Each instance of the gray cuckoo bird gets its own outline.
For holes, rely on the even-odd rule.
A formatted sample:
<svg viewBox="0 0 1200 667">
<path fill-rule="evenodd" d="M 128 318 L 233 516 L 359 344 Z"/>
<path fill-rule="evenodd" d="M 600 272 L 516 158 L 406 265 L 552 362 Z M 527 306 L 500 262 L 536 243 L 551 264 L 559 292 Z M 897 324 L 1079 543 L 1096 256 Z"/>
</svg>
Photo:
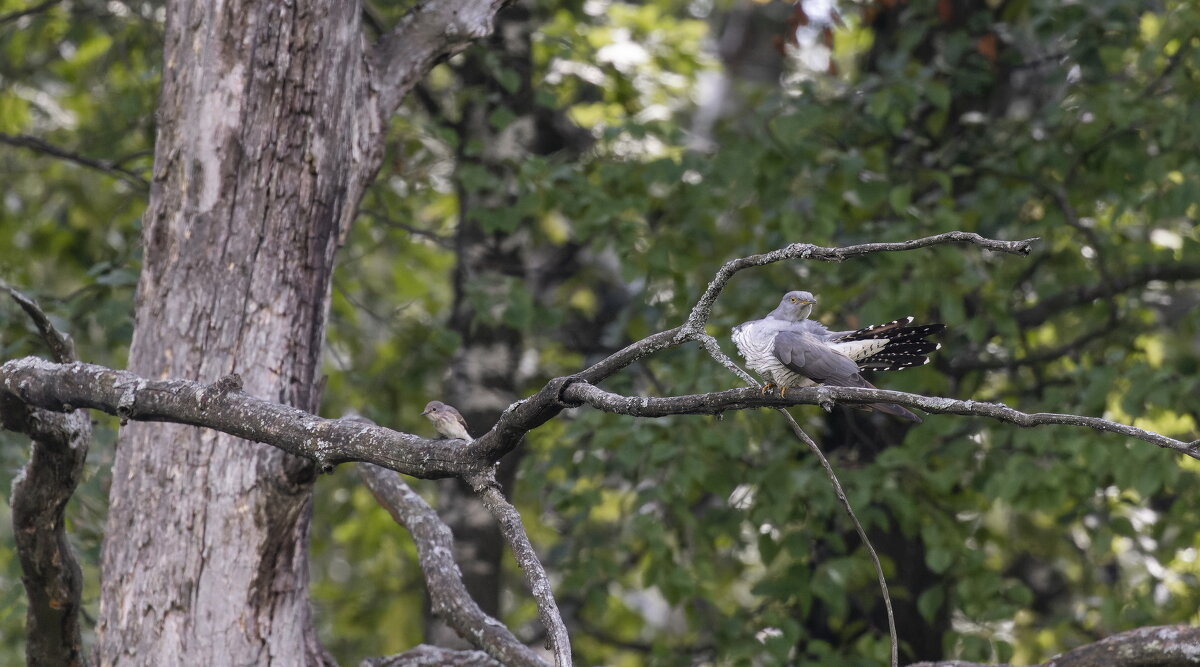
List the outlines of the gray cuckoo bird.
<svg viewBox="0 0 1200 667">
<path fill-rule="evenodd" d="M 925 338 L 944 329 L 944 324 L 910 326 L 913 318 L 909 317 L 852 331 L 831 332 L 819 322 L 807 319 L 816 303 L 815 297 L 807 291 L 792 291 L 785 295 L 778 306 L 764 318 L 743 323 L 733 328 L 732 339 L 749 368 L 767 380 L 764 391 L 777 384 L 784 395 L 788 387 L 820 384 L 854 387 L 874 387 L 860 374 L 861 370 L 897 370 L 928 363 L 928 354 L 941 346 Z M 893 403 L 875 403 L 860 407 L 876 410 L 919 423 L 923 420 L 909 410 Z"/>
</svg>

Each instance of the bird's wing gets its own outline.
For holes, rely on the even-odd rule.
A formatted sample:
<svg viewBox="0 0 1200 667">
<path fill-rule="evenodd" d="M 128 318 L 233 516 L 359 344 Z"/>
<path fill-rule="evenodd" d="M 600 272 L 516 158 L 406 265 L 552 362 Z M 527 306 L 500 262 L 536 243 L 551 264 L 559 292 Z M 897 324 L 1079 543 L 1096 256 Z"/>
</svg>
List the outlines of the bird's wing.
<svg viewBox="0 0 1200 667">
<path fill-rule="evenodd" d="M 775 336 L 774 354 L 786 367 L 803 376 L 822 383 L 843 386 L 861 386 L 858 366 L 854 361 L 833 349 L 809 334 L 784 330 Z"/>
<path fill-rule="evenodd" d="M 469 433 L 467 425 L 463 416 L 455 409 L 451 408 L 450 412 L 455 421 L 462 427 L 463 431 Z"/>
<path fill-rule="evenodd" d="M 810 334 L 793 331 L 783 331 L 776 335 L 774 353 L 786 367 L 803 376 L 827 385 L 872 388 L 872 384 L 862 377 L 857 363 Z M 903 407 L 890 403 L 870 403 L 864 409 L 874 409 L 918 423 L 922 421 L 920 417 Z"/>
</svg>

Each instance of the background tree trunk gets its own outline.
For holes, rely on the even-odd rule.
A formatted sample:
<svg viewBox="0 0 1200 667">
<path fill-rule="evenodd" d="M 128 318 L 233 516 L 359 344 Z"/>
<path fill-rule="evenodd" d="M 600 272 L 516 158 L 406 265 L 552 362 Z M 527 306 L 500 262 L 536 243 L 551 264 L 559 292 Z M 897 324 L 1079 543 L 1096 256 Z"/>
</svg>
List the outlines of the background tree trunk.
<svg viewBox="0 0 1200 667">
<path fill-rule="evenodd" d="M 503 314 L 515 301 L 512 289 L 526 290 L 534 303 L 547 301 L 554 288 L 583 269 L 582 245 L 572 240 L 554 245 L 539 237 L 536 221 L 526 218 L 512 228 L 490 228 L 490 216 L 512 210 L 522 187 L 518 166 L 532 155 L 567 161 L 575 159 L 592 143 L 590 134 L 574 125 L 562 111 L 538 104 L 535 91 L 531 35 L 544 18 L 526 3 L 518 3 L 497 17 L 495 35 L 468 53 L 457 72 L 470 94 L 459 112 L 455 150 L 460 215 L 455 240 L 456 263 L 454 276 L 455 298 L 449 326 L 462 338 L 447 373 L 446 399 L 459 408 L 477 437 L 496 421 L 504 409 L 520 397 L 534 365 L 521 362 L 550 332 L 510 326 Z M 456 556 L 469 592 L 487 613 L 498 616 L 503 585 L 502 568 L 505 546 L 496 522 L 468 485 L 460 480 L 444 480 L 439 485 L 439 507 L 456 537 Z M 497 480 L 509 495 L 524 448 L 508 454 L 497 468 Z M 450 628 L 431 618 L 427 641 L 444 645 L 458 645 Z M 483 167 L 490 178 L 484 185 L 468 185 L 464 171 Z M 507 112 L 511 119 L 498 128 L 494 120 L 498 112 Z M 587 339 L 591 342 L 603 328 L 589 326 Z M 512 76 L 515 85 L 501 83 L 504 76 Z"/>
<path fill-rule="evenodd" d="M 136 325 L 128 368 L 154 378 L 178 377 L 209 381 L 237 372 L 249 394 L 316 411 L 316 387 L 339 224 L 371 170 L 351 160 L 358 131 L 354 112 L 364 89 L 358 3 L 268 2 L 207 3 L 179 0 L 169 5 L 152 195 L 143 219 L 145 255 L 137 293 Z M 102 566 L 99 654 L 102 664 L 318 664 L 325 661 L 309 615 L 307 553 L 313 464 L 262 445 L 187 426 L 140 423 L 124 427 L 116 457 Z"/>
</svg>

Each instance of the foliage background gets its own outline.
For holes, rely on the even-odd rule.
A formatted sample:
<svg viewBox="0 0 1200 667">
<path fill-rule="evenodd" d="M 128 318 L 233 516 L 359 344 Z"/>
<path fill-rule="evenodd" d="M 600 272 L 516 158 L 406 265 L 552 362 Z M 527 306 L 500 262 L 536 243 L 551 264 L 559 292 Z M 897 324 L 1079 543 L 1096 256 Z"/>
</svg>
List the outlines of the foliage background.
<svg viewBox="0 0 1200 667">
<path fill-rule="evenodd" d="M 518 134 L 528 101 L 501 39 L 438 66 L 393 122 L 389 155 L 340 259 L 329 329 L 324 415 L 357 411 L 395 428 L 428 433 L 418 409 L 443 391 L 444 371 L 461 339 L 446 323 L 455 298 L 456 230 L 471 215 L 492 239 L 537 250 L 571 247 L 571 267 L 548 290 L 515 276 L 504 281 L 505 298 L 477 305 L 472 326 L 500 324 L 520 333 L 524 389 L 574 370 L 623 343 L 677 323 L 722 261 L 800 241 L 828 245 L 910 238 L 958 228 L 998 238 L 1043 238 L 1026 261 L 955 248 L 877 256 L 838 265 L 781 264 L 739 274 L 716 308 L 710 331 L 726 342 L 728 327 L 769 310 L 783 291 L 803 287 L 820 295 L 820 319 L 843 329 L 911 314 L 950 325 L 932 366 L 876 379 L 887 388 L 1008 403 L 1017 409 L 1101 415 L 1186 439 L 1196 438 L 1200 351 L 1199 141 L 1200 9 L 1193 2 L 887 1 L 840 4 L 841 22 L 826 22 L 811 5 L 797 45 L 783 47 L 794 10 L 778 3 L 588 2 L 519 4 L 534 28 L 527 60 L 537 104 L 589 135 L 587 150 L 488 162 L 463 130 L 463 111 L 485 100 L 497 142 Z M 886 629 L 870 564 L 814 461 L 769 411 L 645 422 L 579 410 L 530 434 L 513 491 L 556 584 L 582 664 L 799 663 L 876 664 L 886 657 Z M 1130 627 L 1199 620 L 1197 462 L 1108 435 L 1061 429 L 1029 430 L 941 415 L 910 431 L 876 414 L 796 408 L 793 412 L 823 445 L 884 557 L 909 657 L 1029 662 Z M 26 4 L 0 0 L 0 278 L 37 296 L 92 363 L 125 365 L 153 138 L 163 13 L 159 4 L 72 0 L 14 19 Z M 423 591 L 411 543 L 346 470 L 319 482 L 312 544 L 314 593 L 325 640 L 342 662 L 400 650 L 421 641 Z M 719 390 L 735 380 L 699 350 L 663 353 L 608 383 L 614 391 L 663 395 Z M 99 416 L 102 426 L 70 518 L 95 610 L 99 550 L 115 424 Z M 24 607 L 9 520 L 0 527 L 0 663 L 20 660 Z M 728 35 L 747 15 L 767 30 L 742 32 L 759 53 L 784 48 L 777 76 L 748 77 Z M 18 311 L 0 307 L 0 348 L 5 359 L 42 352 Z M 503 616 L 526 639 L 537 635 L 536 613 L 519 576 L 510 576 Z M 19 145 L 32 136 L 78 155 L 112 161 L 129 174 L 93 169 Z M 27 455 L 21 440 L 0 433 L 0 475 L 9 483 Z M 471 192 L 506 191 L 509 206 L 465 211 Z M 369 2 L 366 25 L 389 25 L 407 6 Z M 483 299 L 496 285 L 465 285 L 462 297 Z"/>
</svg>

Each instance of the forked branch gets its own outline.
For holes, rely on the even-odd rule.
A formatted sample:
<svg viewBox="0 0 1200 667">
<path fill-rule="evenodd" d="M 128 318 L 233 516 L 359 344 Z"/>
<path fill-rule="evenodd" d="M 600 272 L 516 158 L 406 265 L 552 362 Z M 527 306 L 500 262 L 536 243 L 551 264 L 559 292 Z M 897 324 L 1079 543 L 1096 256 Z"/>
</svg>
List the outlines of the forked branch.
<svg viewBox="0 0 1200 667">
<path fill-rule="evenodd" d="M 556 667 L 569 667 L 572 663 L 570 639 L 553 594 L 548 576 L 531 544 L 518 511 L 505 497 L 491 470 L 490 470 L 467 480 L 499 525 L 501 532 L 509 546 L 519 567 L 523 571 L 539 611 L 539 617 L 547 631 L 548 643 L 554 655 Z"/>
<path fill-rule="evenodd" d="M 659 417 L 682 414 L 719 414 L 729 411 L 765 407 L 783 407 L 795 405 L 820 405 L 827 408 L 839 402 L 853 405 L 886 402 L 934 413 L 982 417 L 1026 427 L 1049 425 L 1077 426 L 1115 433 L 1139 440 L 1195 458 L 1200 460 L 1200 441 L 1182 441 L 1151 431 L 1100 418 L 1058 413 L 1025 413 L 1002 404 L 926 396 L 891 390 L 825 386 L 788 389 L 785 398 L 773 393 L 764 396 L 759 389 L 749 387 L 702 394 L 662 397 L 622 396 L 585 383 L 575 383 L 563 391 L 563 399 L 578 404 L 584 404 L 608 412 L 638 417 Z"/>
<path fill-rule="evenodd" d="M 65 525 L 65 512 L 68 501 L 81 481 L 92 432 L 90 418 L 86 411 L 51 412 L 25 403 L 6 393 L 0 391 L 0 427 L 29 435 L 32 441 L 29 460 L 14 480 L 11 498 L 14 538 L 28 602 L 26 617 L 26 655 L 28 664 L 84 665 L 84 656 L 80 624 L 82 573 L 69 541 Z M 34 321 L 54 357 L 63 362 L 74 361 L 74 349 L 69 337 L 58 331 L 35 301 L 15 290 L 5 287 L 10 295 Z"/>
<path fill-rule="evenodd" d="M 453 558 L 453 537 L 449 528 L 437 515 L 435 511 L 394 472 L 371 464 L 359 464 L 356 470 L 381 505 L 410 532 L 417 548 L 419 562 L 425 577 L 433 611 L 461 636 L 482 649 L 501 664 L 528 667 L 548 667 L 536 652 L 524 645 L 500 622 L 484 613 L 466 589 L 461 572 Z M 394 662 L 381 662 L 377 664 L 398 664 Z"/>
<path fill-rule="evenodd" d="M 728 262 L 719 270 L 682 325 L 645 337 L 572 376 L 551 379 L 539 392 L 510 406 L 487 434 L 463 448 L 349 420 L 330 420 L 243 394 L 235 376 L 210 385 L 182 380 L 153 381 L 129 373 L 76 362 L 56 364 L 30 357 L 0 365 L 0 401 L 65 413 L 80 407 L 95 408 L 130 420 L 169 421 L 212 428 L 309 458 L 326 467 L 349 461 L 370 462 L 394 471 L 427 478 L 454 476 L 476 482 L 486 502 L 500 492 L 486 481 L 492 464 L 519 445 L 525 434 L 569 407 L 586 404 L 601 410 L 637 417 L 656 417 L 674 414 L 718 414 L 731 410 L 813 404 L 890 402 L 930 412 L 986 417 L 1027 427 L 1049 424 L 1073 425 L 1121 434 L 1200 459 L 1200 441 L 1188 442 L 1100 418 L 1048 413 L 1024 413 L 1003 405 L 917 395 L 885 390 L 826 386 L 790 390 L 786 397 L 763 395 L 755 386 L 706 394 L 658 398 L 620 396 L 594 386 L 649 354 L 691 342 L 699 342 L 715 360 L 747 381 L 751 379 L 723 354 L 714 339 L 703 331 L 713 306 L 731 277 L 740 270 L 789 259 L 837 261 L 872 253 L 902 251 L 960 242 L 997 252 L 1027 255 L 1034 240 L 998 241 L 963 232 L 951 232 L 909 241 L 829 248 L 800 244 Z M 429 545 L 444 545 L 448 537 L 435 528 L 440 522 L 415 494 L 390 483 L 393 491 L 384 505 L 399 509 L 392 514 L 409 526 L 428 559 L 436 556 Z M 560 665 L 569 660 L 569 644 L 541 565 L 526 570 Z M 535 654 L 520 652 L 506 629 L 487 652 L 505 664 L 545 664 Z M 490 504 L 518 556 L 529 544 L 522 527 L 507 502 Z M 375 480 L 373 490 L 394 474 L 364 465 L 364 478 Z M 501 658 L 495 651 L 512 651 Z"/>
</svg>

